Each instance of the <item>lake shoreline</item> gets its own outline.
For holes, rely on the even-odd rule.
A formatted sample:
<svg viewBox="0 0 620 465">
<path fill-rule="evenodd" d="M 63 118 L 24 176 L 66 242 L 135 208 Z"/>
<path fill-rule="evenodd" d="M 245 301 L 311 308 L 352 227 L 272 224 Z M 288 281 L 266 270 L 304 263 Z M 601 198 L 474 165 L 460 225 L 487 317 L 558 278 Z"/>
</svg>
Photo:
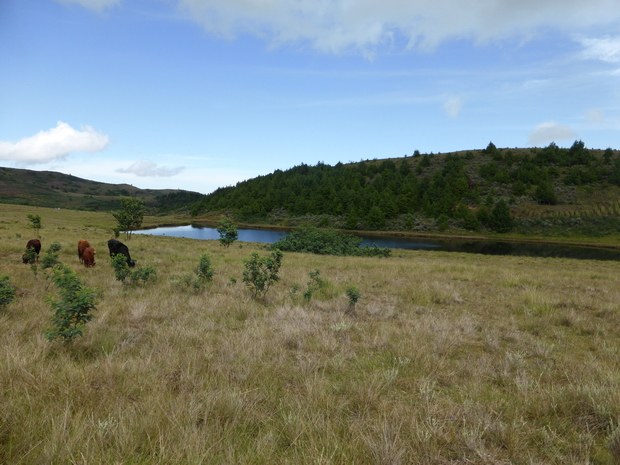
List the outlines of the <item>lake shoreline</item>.
<svg viewBox="0 0 620 465">
<path fill-rule="evenodd" d="M 613 250 L 620 250 L 620 238 L 616 244 L 596 242 L 589 239 L 579 240 L 572 239 L 566 240 L 556 237 L 549 239 L 538 237 L 518 236 L 513 234 L 507 235 L 476 235 L 431 232 L 433 233 L 406 231 L 377 231 L 355 230 L 339 230 L 345 233 L 360 236 L 366 236 L 390 238 L 419 239 L 499 242 L 525 243 L 574 246 Z M 198 219 L 193 221 L 171 222 L 149 222 L 149 226 L 144 226 L 139 230 L 146 230 L 161 227 L 188 226 L 192 225 L 216 228 L 218 221 L 208 219 Z M 238 229 L 272 230 L 270 231 L 290 232 L 298 229 L 297 227 L 276 225 L 237 223 Z"/>
</svg>

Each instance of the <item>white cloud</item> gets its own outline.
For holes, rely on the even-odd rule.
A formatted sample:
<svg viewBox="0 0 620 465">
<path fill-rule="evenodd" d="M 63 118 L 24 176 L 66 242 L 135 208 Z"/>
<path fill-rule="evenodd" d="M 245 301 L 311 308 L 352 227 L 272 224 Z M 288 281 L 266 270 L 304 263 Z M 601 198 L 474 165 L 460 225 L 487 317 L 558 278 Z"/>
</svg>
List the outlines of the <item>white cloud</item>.
<svg viewBox="0 0 620 465">
<path fill-rule="evenodd" d="M 533 132 L 529 133 L 529 142 L 531 145 L 538 146 L 562 140 L 578 139 L 576 133 L 568 126 L 560 124 L 553 120 L 537 125 Z"/>
<path fill-rule="evenodd" d="M 287 42 L 309 41 L 317 50 L 337 52 L 351 48 L 360 49 L 366 53 L 380 46 L 390 46 L 398 39 L 403 39 L 412 47 L 431 49 L 446 40 L 466 38 L 479 42 L 514 37 L 527 38 L 539 31 L 554 29 L 570 32 L 582 30 L 595 25 L 612 24 L 620 19 L 620 10 L 616 0 L 507 0 L 384 0 L 380 2 L 376 0 L 178 0 L 178 4 L 208 31 L 226 37 L 247 33 L 267 38 L 275 44 Z"/>
<path fill-rule="evenodd" d="M 456 118 L 459 114 L 464 104 L 463 100 L 459 97 L 451 97 L 444 103 L 443 107 L 447 115 L 451 118 Z"/>
<path fill-rule="evenodd" d="M 159 167 L 156 163 L 144 160 L 139 160 L 126 169 L 117 169 L 116 172 L 121 173 L 131 173 L 141 177 L 171 177 L 176 175 L 183 171 L 185 167 L 184 166 L 173 168 Z"/>
<path fill-rule="evenodd" d="M 606 61 L 604 62 L 615 63 L 620 62 L 620 36 L 612 37 L 607 36 L 602 38 L 593 38 L 577 37 L 576 39 L 584 48 L 580 56 L 584 59 Z"/>
<path fill-rule="evenodd" d="M 109 146 L 109 137 L 88 126 L 83 127 L 81 131 L 76 130 L 66 123 L 58 121 L 56 127 L 46 131 L 42 131 L 31 137 L 23 139 L 17 142 L 0 141 L 0 160 L 10 160 L 22 165 L 45 163 L 64 158 L 72 152 L 86 151 L 92 153 L 100 151 Z"/>
<path fill-rule="evenodd" d="M 586 120 L 589 122 L 596 123 L 598 124 L 603 122 L 604 120 L 604 112 L 600 110 L 592 109 L 591 109 L 586 112 Z"/>
<path fill-rule="evenodd" d="M 74 3 L 93 10 L 98 12 L 102 12 L 106 7 L 110 7 L 116 4 L 120 4 L 121 0 L 55 0 L 61 3 L 66 4 Z"/>
</svg>

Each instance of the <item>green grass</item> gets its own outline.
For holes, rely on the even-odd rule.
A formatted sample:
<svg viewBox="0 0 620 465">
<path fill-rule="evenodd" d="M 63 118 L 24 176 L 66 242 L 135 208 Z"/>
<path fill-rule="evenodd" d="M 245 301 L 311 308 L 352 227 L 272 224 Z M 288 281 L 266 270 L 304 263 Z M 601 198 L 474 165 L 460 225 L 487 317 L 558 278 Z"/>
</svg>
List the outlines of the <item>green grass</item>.
<svg viewBox="0 0 620 465">
<path fill-rule="evenodd" d="M 136 235 L 126 243 L 138 265 L 157 268 L 157 283 L 128 288 L 115 280 L 105 245 L 115 223 L 111 215 L 4 206 L 0 207 L 0 275 L 7 273 L 22 294 L 0 313 L 0 463 L 168 463 L 303 464 L 579 463 L 610 464 L 620 462 L 620 313 L 620 263 L 525 257 L 498 257 L 438 252 L 400 251 L 397 257 L 384 258 L 319 256 L 296 253 L 285 253 L 278 281 L 264 299 L 252 299 L 242 281 L 243 261 L 253 252 L 266 253 L 258 243 L 225 249 L 215 241 Z M 27 213 L 41 214 L 43 251 L 55 240 L 64 247 L 58 256 L 92 287 L 103 291 L 94 320 L 88 323 L 83 336 L 71 344 L 49 343 L 43 336 L 52 311 L 44 301 L 53 290 L 20 259 L 29 234 Z M 174 278 L 193 272 L 202 253 L 209 253 L 215 274 L 210 288 L 194 291 Z M 289 292 L 295 282 L 305 286 L 310 271 L 319 269 L 328 286 L 309 301 Z M 87 239 L 96 250 L 97 265 L 89 270 L 79 264 L 75 248 L 79 239 Z M 348 286 L 355 286 L 362 294 L 353 317 L 346 314 Z"/>
</svg>

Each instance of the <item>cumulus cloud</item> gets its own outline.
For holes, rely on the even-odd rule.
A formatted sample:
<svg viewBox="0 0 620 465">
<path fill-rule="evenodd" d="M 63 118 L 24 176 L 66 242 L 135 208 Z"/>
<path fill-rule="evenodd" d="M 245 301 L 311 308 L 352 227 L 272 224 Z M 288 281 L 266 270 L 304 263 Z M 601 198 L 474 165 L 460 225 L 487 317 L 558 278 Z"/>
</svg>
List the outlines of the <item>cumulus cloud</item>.
<svg viewBox="0 0 620 465">
<path fill-rule="evenodd" d="M 134 163 L 126 169 L 117 169 L 116 172 L 123 173 L 131 173 L 141 177 L 171 177 L 176 175 L 183 171 L 185 167 L 184 166 L 173 168 L 159 167 L 156 163 L 144 160 L 141 159 Z"/>
<path fill-rule="evenodd" d="M 444 103 L 443 107 L 447 115 L 451 118 L 456 118 L 459 114 L 464 104 L 463 100 L 458 97 L 450 97 Z"/>
<path fill-rule="evenodd" d="M 582 58 L 590 60 L 598 60 L 611 63 L 615 63 L 620 62 L 620 36 L 612 37 L 607 36 L 602 38 L 595 38 L 577 37 L 576 39 L 584 48 L 581 54 Z"/>
<path fill-rule="evenodd" d="M 613 24 L 620 19 L 620 11 L 616 0 L 507 0 L 384 0 L 380 2 L 376 0 L 177 0 L 180 7 L 210 32 L 227 37 L 248 33 L 267 38 L 275 43 L 307 41 L 322 51 L 336 52 L 352 48 L 367 50 L 404 40 L 409 46 L 430 49 L 447 40 L 465 38 L 478 42 L 515 37 L 520 39 L 550 28 L 570 32 L 582 30 L 596 25 Z"/>
<path fill-rule="evenodd" d="M 563 140 L 572 140 L 577 139 L 576 133 L 568 126 L 559 124 L 558 122 L 551 120 L 537 125 L 533 132 L 529 133 L 529 144 L 536 146 L 543 145 L 552 142 Z"/>
<path fill-rule="evenodd" d="M 106 7 L 112 6 L 116 4 L 120 4 L 120 0 L 55 0 L 60 3 L 67 4 L 74 3 L 93 10 L 98 12 L 102 12 Z"/>
<path fill-rule="evenodd" d="M 0 141 L 0 160 L 10 160 L 24 165 L 44 163 L 64 158 L 72 152 L 84 151 L 94 153 L 102 150 L 109 145 L 109 137 L 88 126 L 83 127 L 81 131 L 76 130 L 66 123 L 58 121 L 56 127 L 46 131 L 42 131 L 31 137 L 22 139 L 17 142 L 5 141 Z"/>
</svg>

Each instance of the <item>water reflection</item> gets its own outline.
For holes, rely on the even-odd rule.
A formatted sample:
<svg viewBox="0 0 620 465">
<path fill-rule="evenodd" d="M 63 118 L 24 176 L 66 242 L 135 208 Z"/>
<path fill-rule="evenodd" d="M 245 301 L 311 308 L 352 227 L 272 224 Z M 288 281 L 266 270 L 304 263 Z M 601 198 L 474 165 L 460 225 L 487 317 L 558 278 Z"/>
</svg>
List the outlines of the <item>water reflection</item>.
<svg viewBox="0 0 620 465">
<path fill-rule="evenodd" d="M 416 238 L 362 236 L 363 240 L 362 245 L 374 245 L 396 249 L 419 250 L 436 250 L 495 255 L 508 255 L 605 260 L 615 260 L 620 261 L 620 251 L 616 250 L 578 246 L 516 242 L 488 241 L 422 239 Z M 136 231 L 135 234 L 146 234 L 212 240 L 218 240 L 220 236 L 215 228 L 192 225 L 186 226 L 162 227 L 148 230 Z M 273 243 L 286 236 L 287 232 L 269 230 L 239 229 L 239 240 L 247 242 Z"/>
</svg>

